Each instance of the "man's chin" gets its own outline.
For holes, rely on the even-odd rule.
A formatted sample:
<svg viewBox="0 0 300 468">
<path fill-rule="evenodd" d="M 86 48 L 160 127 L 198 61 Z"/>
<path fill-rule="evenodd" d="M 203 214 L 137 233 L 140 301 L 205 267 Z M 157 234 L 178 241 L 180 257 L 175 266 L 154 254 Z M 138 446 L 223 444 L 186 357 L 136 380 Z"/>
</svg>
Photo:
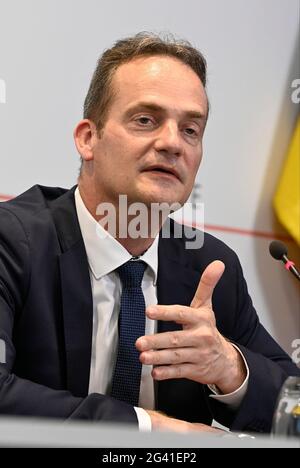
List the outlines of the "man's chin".
<svg viewBox="0 0 300 468">
<path fill-rule="evenodd" d="M 175 193 L 168 193 L 168 190 L 163 191 L 157 191 L 145 192 L 140 194 L 139 201 L 143 203 L 148 207 L 150 208 L 152 204 L 153 205 L 178 205 L 182 206 L 184 202 L 183 201 L 182 197 Z M 155 206 L 152 207 L 155 208 Z"/>
</svg>

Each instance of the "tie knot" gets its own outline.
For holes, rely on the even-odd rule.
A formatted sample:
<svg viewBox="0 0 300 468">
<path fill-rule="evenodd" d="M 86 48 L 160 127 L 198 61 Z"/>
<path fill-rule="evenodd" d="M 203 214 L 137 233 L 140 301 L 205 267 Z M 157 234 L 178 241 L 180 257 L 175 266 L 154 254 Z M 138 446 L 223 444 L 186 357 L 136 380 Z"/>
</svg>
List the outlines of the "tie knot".
<svg viewBox="0 0 300 468">
<path fill-rule="evenodd" d="M 146 263 L 142 261 L 129 261 L 117 268 L 117 271 L 121 280 L 123 288 L 136 288 L 141 286 L 142 281 L 145 269 L 146 269 Z"/>
</svg>

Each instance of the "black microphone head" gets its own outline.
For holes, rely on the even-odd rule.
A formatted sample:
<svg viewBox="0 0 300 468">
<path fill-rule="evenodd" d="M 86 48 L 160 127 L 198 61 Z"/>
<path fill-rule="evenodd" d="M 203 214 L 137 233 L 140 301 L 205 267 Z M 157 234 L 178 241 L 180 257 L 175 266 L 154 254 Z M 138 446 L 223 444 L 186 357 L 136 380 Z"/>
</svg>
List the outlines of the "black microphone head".
<svg viewBox="0 0 300 468">
<path fill-rule="evenodd" d="M 282 260 L 284 255 L 287 256 L 288 251 L 286 245 L 283 243 L 279 241 L 272 241 L 269 246 L 269 251 L 272 257 L 277 260 Z"/>
</svg>

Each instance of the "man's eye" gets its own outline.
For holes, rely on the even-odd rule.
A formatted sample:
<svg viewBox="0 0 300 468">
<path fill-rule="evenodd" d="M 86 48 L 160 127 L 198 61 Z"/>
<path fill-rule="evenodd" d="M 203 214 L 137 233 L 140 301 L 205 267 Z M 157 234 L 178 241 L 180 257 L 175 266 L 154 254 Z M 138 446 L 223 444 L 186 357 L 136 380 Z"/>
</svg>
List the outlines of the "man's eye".
<svg viewBox="0 0 300 468">
<path fill-rule="evenodd" d="M 142 116 L 137 119 L 136 119 L 138 123 L 144 126 L 149 125 L 153 123 L 151 119 L 150 118 L 145 116 Z"/>
<path fill-rule="evenodd" d="M 186 128 L 185 131 L 187 135 L 192 136 L 197 136 L 197 133 L 195 129 L 191 128 Z"/>
</svg>

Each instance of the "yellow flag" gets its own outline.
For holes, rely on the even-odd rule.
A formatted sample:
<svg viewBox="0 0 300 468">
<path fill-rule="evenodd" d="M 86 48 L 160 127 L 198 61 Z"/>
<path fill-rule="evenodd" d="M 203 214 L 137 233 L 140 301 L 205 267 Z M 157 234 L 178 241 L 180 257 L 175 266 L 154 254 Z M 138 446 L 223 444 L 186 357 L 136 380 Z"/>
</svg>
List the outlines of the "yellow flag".
<svg viewBox="0 0 300 468">
<path fill-rule="evenodd" d="M 274 199 L 274 205 L 275 211 L 280 222 L 297 242 L 300 246 L 300 117 L 298 117 L 297 125 L 292 138 L 279 182 Z"/>
</svg>

